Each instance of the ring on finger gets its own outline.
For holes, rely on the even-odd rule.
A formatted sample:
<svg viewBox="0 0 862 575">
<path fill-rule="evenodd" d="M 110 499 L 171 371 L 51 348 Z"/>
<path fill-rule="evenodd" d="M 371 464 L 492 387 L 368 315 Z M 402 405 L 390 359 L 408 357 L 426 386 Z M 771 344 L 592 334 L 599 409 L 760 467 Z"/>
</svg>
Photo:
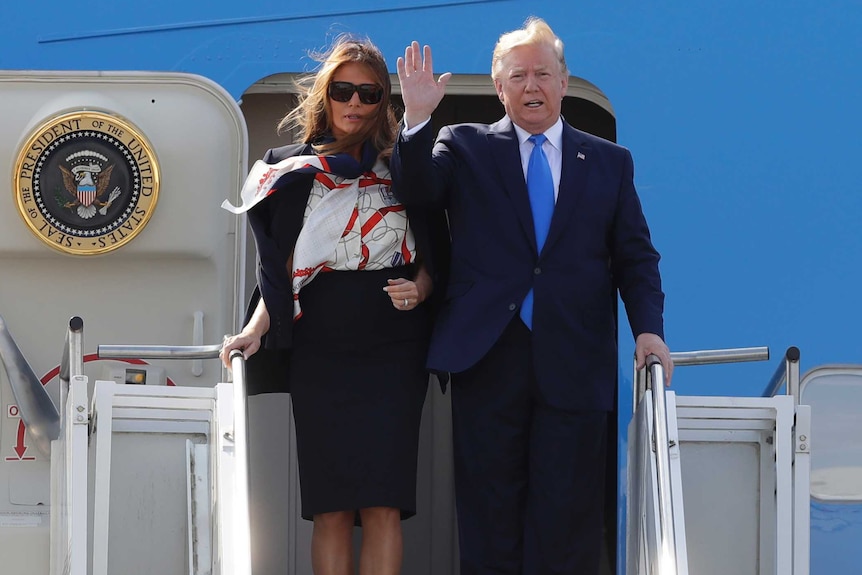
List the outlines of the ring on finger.
<svg viewBox="0 0 862 575">
<path fill-rule="evenodd" d="M 406 298 L 405 298 L 403 303 L 403 307 L 407 307 L 409 303 L 409 300 Z"/>
</svg>

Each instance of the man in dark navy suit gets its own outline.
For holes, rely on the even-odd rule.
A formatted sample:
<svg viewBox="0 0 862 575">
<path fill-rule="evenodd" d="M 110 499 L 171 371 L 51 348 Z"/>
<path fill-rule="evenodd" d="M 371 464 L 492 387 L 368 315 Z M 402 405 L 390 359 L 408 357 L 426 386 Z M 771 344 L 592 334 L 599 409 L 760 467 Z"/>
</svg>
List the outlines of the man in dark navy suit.
<svg viewBox="0 0 862 575">
<path fill-rule="evenodd" d="M 442 128 L 435 142 L 428 120 L 442 98 L 450 74 L 434 79 L 430 47 L 413 42 L 396 64 L 405 105 L 404 125 L 391 162 L 396 193 L 406 206 L 434 204 L 448 209 L 452 246 L 451 272 L 445 302 L 436 322 L 428 360 L 430 369 L 451 373 L 456 492 L 462 574 L 597 574 L 601 555 L 604 476 L 608 418 L 614 407 L 617 360 L 615 308 L 619 291 L 635 339 L 638 365 L 651 353 L 659 356 L 669 380 L 673 365 L 663 335 L 663 298 L 658 260 L 633 182 L 633 163 L 629 150 L 572 128 L 561 117 L 561 102 L 569 83 L 562 43 L 543 20 L 530 18 L 523 28 L 500 36 L 492 58 L 492 78 L 507 115 L 495 124 L 463 124 Z"/>
</svg>

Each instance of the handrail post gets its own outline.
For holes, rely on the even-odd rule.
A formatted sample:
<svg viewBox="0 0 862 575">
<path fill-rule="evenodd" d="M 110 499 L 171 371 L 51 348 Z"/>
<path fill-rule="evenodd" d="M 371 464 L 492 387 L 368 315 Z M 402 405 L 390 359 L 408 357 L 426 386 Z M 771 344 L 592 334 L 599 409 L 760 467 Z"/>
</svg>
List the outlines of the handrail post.
<svg viewBox="0 0 862 575">
<path fill-rule="evenodd" d="M 799 349 L 795 347 L 790 347 L 787 351 L 785 358 L 786 364 L 786 393 L 793 397 L 794 408 L 799 405 L 800 393 L 800 354 Z M 794 349 L 794 353 L 790 352 Z"/>
<path fill-rule="evenodd" d="M 83 375 L 83 320 L 78 316 L 74 316 L 69 321 L 68 328 L 66 332 L 60 368 L 59 378 L 67 383 L 75 376 Z"/>
<path fill-rule="evenodd" d="M 633 404 L 632 408 L 634 413 L 638 406 L 646 391 L 646 370 L 644 369 L 639 370 L 637 366 L 637 359 L 634 357 L 633 364 Z"/>
<path fill-rule="evenodd" d="M 83 320 L 79 316 L 75 316 L 70 319 L 65 336 L 61 359 L 59 375 L 59 411 L 65 409 L 71 378 L 83 375 Z"/>
<path fill-rule="evenodd" d="M 673 515 L 673 503 L 671 491 L 670 464 L 670 451 L 669 434 L 667 424 L 667 411 L 664 387 L 664 376 L 663 367 L 657 356 L 650 354 L 645 361 L 649 375 L 646 379 L 647 388 L 652 391 L 653 403 L 653 420 L 654 447 L 657 465 L 659 520 L 661 531 L 661 539 L 660 572 L 672 574 L 677 572 L 676 565 L 677 555 L 676 551 Z M 665 569 L 664 566 L 673 566 Z"/>
<path fill-rule="evenodd" d="M 234 422 L 235 477 L 237 492 L 243 494 L 249 494 L 249 463 L 247 445 L 248 424 L 247 419 L 247 400 L 245 380 L 245 360 L 243 354 L 240 350 L 232 350 L 230 354 L 231 369 L 233 376 Z M 236 575 L 251 575 L 251 566 L 250 517 L 248 497 L 234 497 L 235 521 L 233 527 L 233 534 L 237 549 L 234 556 L 238 563 L 232 572 Z"/>
<path fill-rule="evenodd" d="M 786 383 L 786 394 L 794 396 L 794 405 L 798 405 L 800 377 L 800 349 L 794 346 L 789 346 L 786 351 L 782 362 L 780 362 L 775 371 L 762 395 L 764 397 L 771 397 L 775 395 L 781 387 Z"/>
</svg>

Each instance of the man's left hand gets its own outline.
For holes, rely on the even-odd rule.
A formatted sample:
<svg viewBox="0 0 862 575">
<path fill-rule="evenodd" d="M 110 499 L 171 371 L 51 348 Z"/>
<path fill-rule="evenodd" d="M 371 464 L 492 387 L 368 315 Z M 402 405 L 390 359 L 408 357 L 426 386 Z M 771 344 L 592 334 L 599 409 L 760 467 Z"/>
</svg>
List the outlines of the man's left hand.
<svg viewBox="0 0 862 575">
<path fill-rule="evenodd" d="M 673 362 L 671 358 L 669 348 L 662 339 L 658 335 L 650 333 L 643 333 L 637 336 L 635 353 L 637 369 L 642 369 L 645 364 L 645 360 L 648 355 L 653 354 L 658 357 L 663 367 L 665 379 L 665 385 L 669 387 L 671 380 L 673 369 Z"/>
</svg>

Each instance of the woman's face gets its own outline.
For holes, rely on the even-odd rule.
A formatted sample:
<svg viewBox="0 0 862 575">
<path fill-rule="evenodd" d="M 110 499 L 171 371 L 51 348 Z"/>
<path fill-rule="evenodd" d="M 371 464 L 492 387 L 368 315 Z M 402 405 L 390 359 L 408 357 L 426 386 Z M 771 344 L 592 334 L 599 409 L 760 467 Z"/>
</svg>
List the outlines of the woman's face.
<svg viewBox="0 0 862 575">
<path fill-rule="evenodd" d="M 373 104 L 364 103 L 360 98 L 359 92 L 354 91 L 347 102 L 341 102 L 332 97 L 328 96 L 332 117 L 332 130 L 334 138 L 339 139 L 362 130 L 376 117 L 377 109 L 380 105 L 379 100 Z M 375 77 L 365 65 L 349 61 L 338 68 L 331 79 L 331 83 L 340 82 L 346 82 L 356 86 L 373 84 L 379 86 Z"/>
</svg>

